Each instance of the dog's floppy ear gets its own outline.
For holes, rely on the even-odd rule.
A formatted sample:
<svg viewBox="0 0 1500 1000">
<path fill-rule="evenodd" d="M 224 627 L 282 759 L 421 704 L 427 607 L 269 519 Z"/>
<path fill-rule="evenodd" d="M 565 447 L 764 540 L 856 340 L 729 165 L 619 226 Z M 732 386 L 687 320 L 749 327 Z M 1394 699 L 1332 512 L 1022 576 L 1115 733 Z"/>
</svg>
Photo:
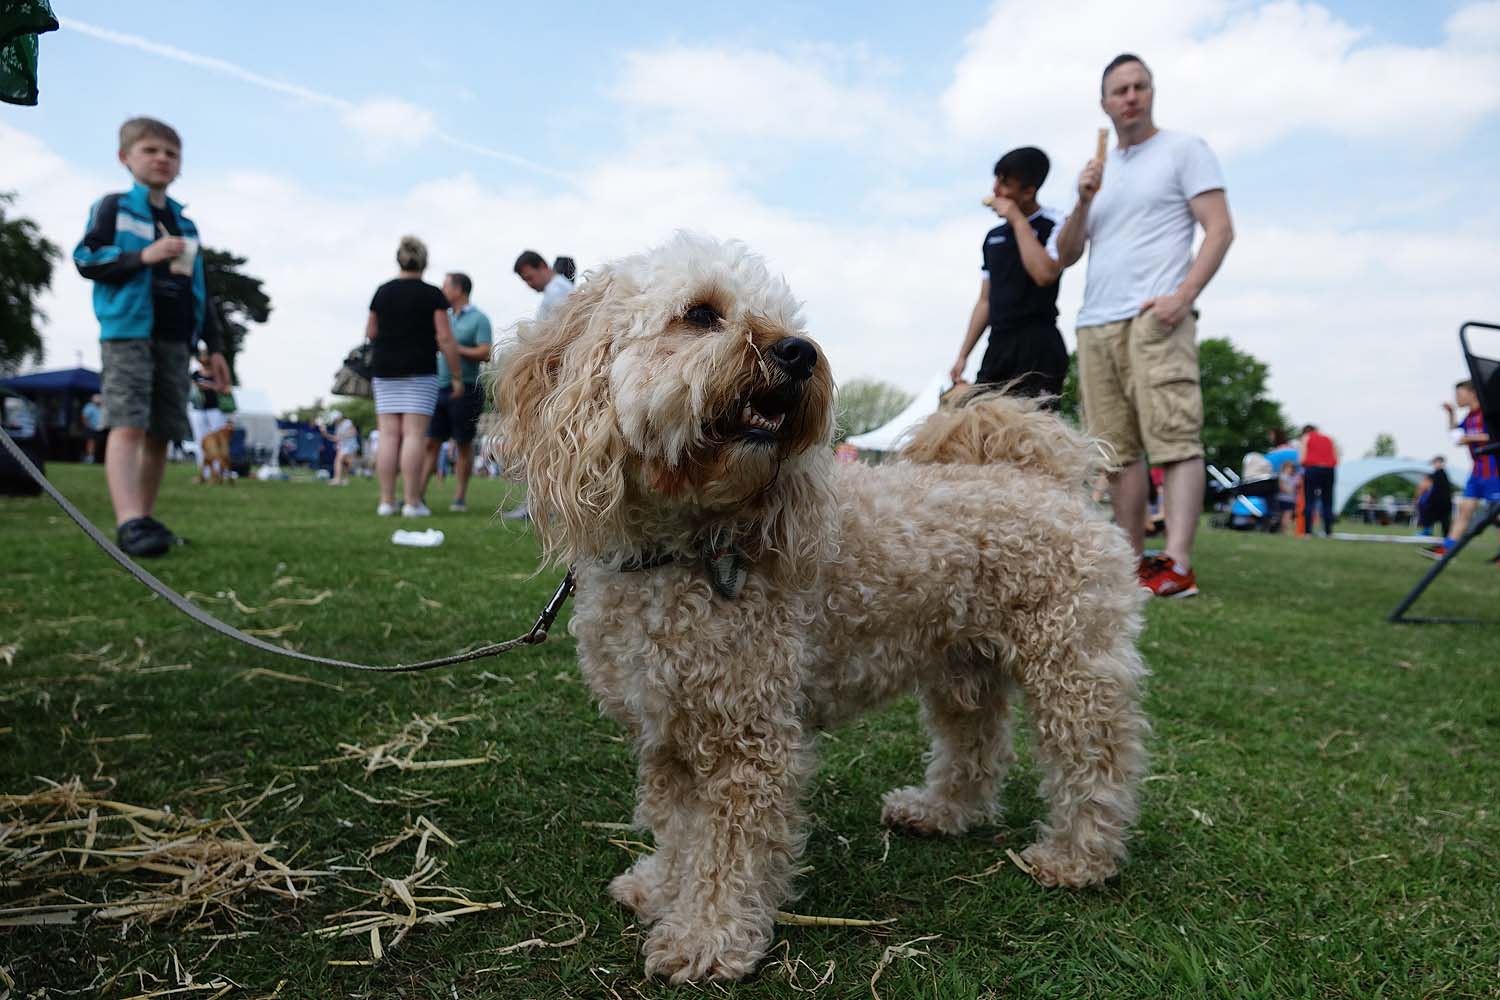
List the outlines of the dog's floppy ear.
<svg viewBox="0 0 1500 1000">
<path fill-rule="evenodd" d="M 503 462 L 508 476 L 526 479 L 532 523 L 548 561 L 564 563 L 608 549 L 622 537 L 626 449 L 618 429 L 609 384 L 610 347 L 613 342 L 609 304 L 612 279 L 605 274 L 583 284 L 547 320 L 520 325 L 517 344 L 504 355 L 494 386 Z"/>
</svg>

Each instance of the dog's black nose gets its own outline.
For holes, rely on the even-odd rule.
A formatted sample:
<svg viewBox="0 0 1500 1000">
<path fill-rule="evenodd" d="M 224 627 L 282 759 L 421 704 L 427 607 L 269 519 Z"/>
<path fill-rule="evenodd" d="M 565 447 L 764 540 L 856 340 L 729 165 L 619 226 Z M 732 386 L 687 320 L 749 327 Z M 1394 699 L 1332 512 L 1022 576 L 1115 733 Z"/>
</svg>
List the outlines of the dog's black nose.
<svg viewBox="0 0 1500 1000">
<path fill-rule="evenodd" d="M 817 348 L 808 340 L 798 337 L 785 337 L 771 346 L 770 352 L 774 360 L 792 377 L 800 381 L 809 378 L 817 363 L 818 357 Z"/>
</svg>

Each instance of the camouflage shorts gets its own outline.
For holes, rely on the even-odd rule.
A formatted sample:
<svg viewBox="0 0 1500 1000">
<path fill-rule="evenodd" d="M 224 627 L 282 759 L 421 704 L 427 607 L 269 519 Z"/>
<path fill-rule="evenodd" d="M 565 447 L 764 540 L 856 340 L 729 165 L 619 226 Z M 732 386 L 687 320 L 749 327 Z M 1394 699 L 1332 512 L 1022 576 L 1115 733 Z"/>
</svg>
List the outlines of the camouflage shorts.
<svg viewBox="0 0 1500 1000">
<path fill-rule="evenodd" d="M 152 436 L 173 442 L 191 439 L 191 429 L 186 415 L 191 382 L 189 372 L 190 351 L 188 343 L 142 339 L 101 341 L 102 363 L 102 393 L 105 426 L 141 428 Z"/>
</svg>

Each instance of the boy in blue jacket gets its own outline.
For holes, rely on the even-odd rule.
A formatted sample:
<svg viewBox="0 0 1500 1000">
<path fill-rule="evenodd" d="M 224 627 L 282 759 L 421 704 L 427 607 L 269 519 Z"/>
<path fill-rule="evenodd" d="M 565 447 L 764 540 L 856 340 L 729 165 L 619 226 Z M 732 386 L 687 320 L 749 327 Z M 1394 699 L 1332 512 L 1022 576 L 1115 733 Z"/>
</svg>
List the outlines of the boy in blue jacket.
<svg viewBox="0 0 1500 1000">
<path fill-rule="evenodd" d="M 94 282 L 93 306 L 101 327 L 103 419 L 108 431 L 105 466 L 120 548 L 133 556 L 159 556 L 181 540 L 152 516 L 165 469 L 168 444 L 191 436 L 186 412 L 190 385 L 189 366 L 194 342 L 201 337 L 210 353 L 210 373 L 222 390 L 229 390 L 230 377 L 217 326 L 208 315 L 204 268 L 195 225 L 182 214 L 182 206 L 165 193 L 180 171 L 181 141 L 173 127 L 151 118 L 133 118 L 120 126 L 119 159 L 135 180 L 129 192 L 108 194 L 92 205 L 86 233 L 72 255 L 80 274 Z"/>
</svg>

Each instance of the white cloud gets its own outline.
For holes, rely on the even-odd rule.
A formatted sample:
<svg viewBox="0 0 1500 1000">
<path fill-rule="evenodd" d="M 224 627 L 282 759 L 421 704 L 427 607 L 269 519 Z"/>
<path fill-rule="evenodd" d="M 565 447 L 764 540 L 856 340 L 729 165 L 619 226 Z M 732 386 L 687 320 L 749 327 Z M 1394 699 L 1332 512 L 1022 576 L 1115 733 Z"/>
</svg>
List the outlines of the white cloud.
<svg viewBox="0 0 1500 1000">
<path fill-rule="evenodd" d="M 1057 8 L 1010 0 L 996 3 L 985 26 L 972 35 L 941 103 L 954 132 L 966 139 L 1027 136 L 1050 149 L 1087 151 L 1091 127 L 1103 118 L 1098 108 L 1098 82 L 1103 66 L 1120 51 L 1136 51 L 1152 67 L 1157 83 L 1157 119 L 1165 125 L 1202 133 L 1221 154 L 1265 146 L 1299 132 L 1377 140 L 1397 133 L 1409 140 L 1454 136 L 1500 108 L 1500 4 L 1491 1 L 1462 8 L 1447 21 L 1443 43 L 1429 47 L 1367 43 L 1367 32 L 1315 4 L 1286 0 L 1251 7 L 1236 0 L 1150 0 L 1124 5 L 1107 0 L 1079 0 L 1061 17 Z"/>
<path fill-rule="evenodd" d="M 920 128 L 916 117 L 902 108 L 902 102 L 880 86 L 881 68 L 860 51 L 820 47 L 800 49 L 788 54 L 760 50 L 677 46 L 626 54 L 623 74 L 610 95 L 623 104 L 642 111 L 665 113 L 701 133 L 727 133 L 795 139 L 822 144 L 864 139 L 889 140 L 892 129 L 907 132 Z"/>
<path fill-rule="evenodd" d="M 1289 418 L 1329 428 L 1351 458 L 1365 453 L 1379 432 L 1393 433 L 1403 454 L 1421 458 L 1440 452 L 1451 453 L 1456 469 L 1468 468 L 1462 450 L 1449 450 L 1438 403 L 1451 397 L 1452 383 L 1465 375 L 1457 341 L 1457 326 L 1466 319 L 1500 317 L 1500 293 L 1493 284 L 1493 262 L 1500 258 L 1500 238 L 1491 224 L 1444 232 L 1412 228 L 1338 231 L 1253 221 L 1243 222 L 1224 268 L 1204 297 L 1203 336 L 1229 335 L 1238 346 L 1270 364 L 1272 395 L 1282 401 Z"/>
<path fill-rule="evenodd" d="M 437 129 L 436 116 L 432 111 L 397 98 L 382 98 L 362 102 L 349 108 L 342 116 L 344 123 L 363 138 L 371 149 L 377 152 L 411 149 L 425 142 Z"/>
</svg>

